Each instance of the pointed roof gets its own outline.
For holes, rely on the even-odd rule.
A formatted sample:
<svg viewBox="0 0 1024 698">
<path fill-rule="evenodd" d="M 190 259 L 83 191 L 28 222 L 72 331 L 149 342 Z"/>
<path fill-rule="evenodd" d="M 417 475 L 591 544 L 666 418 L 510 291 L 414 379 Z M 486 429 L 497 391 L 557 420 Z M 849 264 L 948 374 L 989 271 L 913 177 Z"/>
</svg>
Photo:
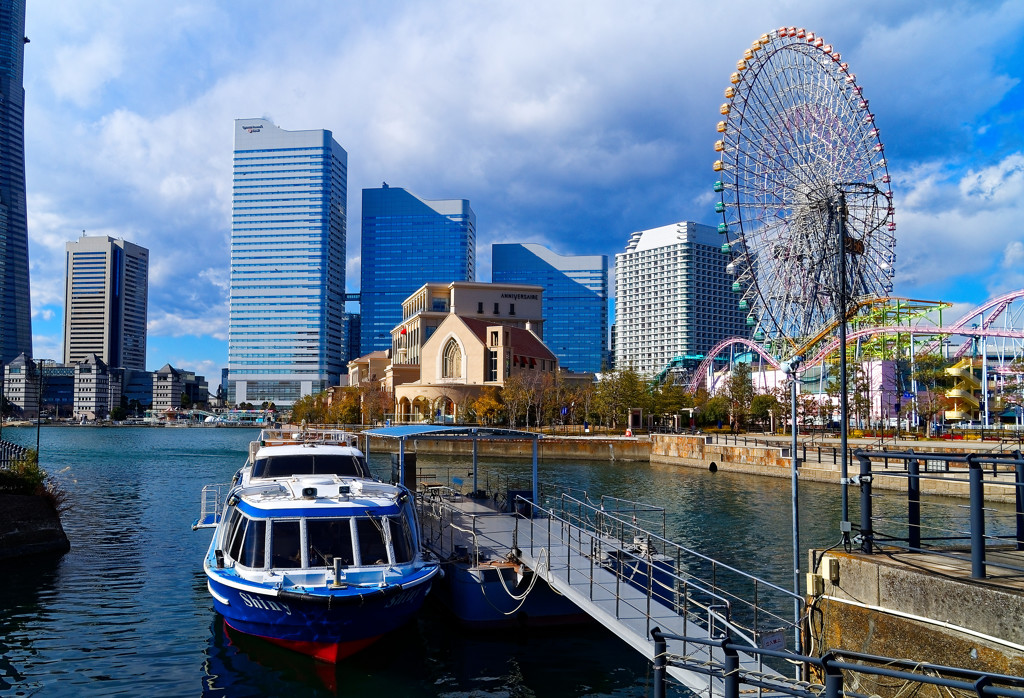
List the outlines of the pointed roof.
<svg viewBox="0 0 1024 698">
<path fill-rule="evenodd" d="M 500 326 L 510 332 L 510 344 L 515 353 L 540 359 L 553 360 L 558 359 L 549 348 L 531 331 L 521 328 L 459 315 L 458 318 L 486 345 L 487 338 L 486 334 L 489 327 Z"/>
</svg>

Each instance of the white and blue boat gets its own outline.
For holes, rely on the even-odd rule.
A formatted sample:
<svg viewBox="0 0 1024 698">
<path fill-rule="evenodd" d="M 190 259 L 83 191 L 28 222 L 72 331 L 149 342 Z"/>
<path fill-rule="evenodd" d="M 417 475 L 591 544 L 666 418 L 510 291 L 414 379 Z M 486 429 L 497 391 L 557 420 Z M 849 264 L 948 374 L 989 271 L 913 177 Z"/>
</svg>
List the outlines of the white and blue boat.
<svg viewBox="0 0 1024 698">
<path fill-rule="evenodd" d="M 343 431 L 297 429 L 263 430 L 258 441 L 251 443 L 249 458 L 230 484 L 204 487 L 203 510 L 192 528 L 215 528 L 204 566 L 209 590 L 217 610 L 230 628 L 332 663 L 361 650 L 386 633 L 404 624 L 419 610 L 439 570 L 439 563 L 422 554 L 413 496 L 405 487 L 373 480 L 355 435 Z"/>
</svg>

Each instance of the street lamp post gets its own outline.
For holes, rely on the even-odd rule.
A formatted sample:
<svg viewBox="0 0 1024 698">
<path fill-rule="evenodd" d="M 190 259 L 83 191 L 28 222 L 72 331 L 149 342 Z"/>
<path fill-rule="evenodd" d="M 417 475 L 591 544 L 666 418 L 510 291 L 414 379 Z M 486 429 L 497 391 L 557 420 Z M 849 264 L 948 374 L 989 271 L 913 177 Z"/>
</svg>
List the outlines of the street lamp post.
<svg viewBox="0 0 1024 698">
<path fill-rule="evenodd" d="M 794 629 L 797 655 L 802 653 L 800 619 L 800 569 L 799 524 L 799 495 L 798 474 L 799 460 L 797 454 L 798 445 L 797 428 L 797 372 L 803 360 L 802 355 L 797 355 L 782 364 L 782 369 L 790 379 L 792 437 L 791 446 L 792 545 L 793 553 L 793 590 L 795 595 L 794 602 Z"/>
</svg>

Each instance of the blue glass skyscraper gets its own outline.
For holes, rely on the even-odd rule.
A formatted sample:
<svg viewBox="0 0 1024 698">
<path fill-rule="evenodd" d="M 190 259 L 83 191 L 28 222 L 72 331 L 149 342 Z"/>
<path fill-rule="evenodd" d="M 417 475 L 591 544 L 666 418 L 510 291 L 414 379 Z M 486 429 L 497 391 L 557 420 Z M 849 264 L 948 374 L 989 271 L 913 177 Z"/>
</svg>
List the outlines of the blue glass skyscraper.
<svg viewBox="0 0 1024 698">
<path fill-rule="evenodd" d="M 271 403 L 289 406 L 302 396 L 315 394 L 338 382 L 345 352 L 343 344 L 347 189 L 347 153 L 326 130 L 286 131 L 263 119 L 235 120 L 228 363 L 228 402 Z"/>
<path fill-rule="evenodd" d="M 476 220 L 467 200 L 423 200 L 402 188 L 385 186 L 363 190 L 362 209 L 360 315 L 361 355 L 391 347 L 391 329 L 402 321 L 402 302 L 412 293 L 425 284 L 475 280 L 475 236 Z"/>
<path fill-rule="evenodd" d="M 24 95 L 23 80 L 25 12 L 25 0 L 4 0 L 0 5 L 0 361 L 7 363 L 22 353 L 31 358 L 32 350 L 30 304 L 24 144 Z"/>
<path fill-rule="evenodd" d="M 558 358 L 561 367 L 578 372 L 601 372 L 608 354 L 608 259 L 606 255 L 562 256 L 538 244 L 493 244 L 492 249 L 492 282 L 497 283 L 517 283 L 543 286 L 544 341 Z"/>
</svg>

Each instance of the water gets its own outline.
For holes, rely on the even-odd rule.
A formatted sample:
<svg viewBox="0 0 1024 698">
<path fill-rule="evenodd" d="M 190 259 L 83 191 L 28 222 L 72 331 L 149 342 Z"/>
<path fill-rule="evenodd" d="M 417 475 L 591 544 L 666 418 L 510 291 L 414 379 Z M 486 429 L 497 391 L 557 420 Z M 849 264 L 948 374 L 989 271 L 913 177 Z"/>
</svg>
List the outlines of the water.
<svg viewBox="0 0 1024 698">
<path fill-rule="evenodd" d="M 429 603 L 418 619 L 337 666 L 324 665 L 244 636 L 228 635 L 209 598 L 201 565 L 212 532 L 191 530 L 203 484 L 226 482 L 242 463 L 255 430 L 50 427 L 41 431 L 42 465 L 67 488 L 73 508 L 62 519 L 72 550 L 58 559 L 6 562 L 0 572 L 0 695 L 303 696 L 583 696 L 649 696 L 652 668 L 639 654 L 599 626 L 492 633 L 465 633 L 440 609 Z M 668 537 L 788 588 L 792 583 L 790 480 L 619 461 L 612 463 L 540 463 L 540 481 L 550 486 L 586 490 L 591 497 L 607 494 L 668 507 Z M 839 488 L 813 483 L 801 483 L 803 547 L 832 545 L 837 537 Z M 528 474 L 529 463 L 484 461 L 482 478 Z M 36 431 L 29 428 L 6 428 L 3 439 L 35 447 Z M 385 456 L 374 455 L 370 464 L 379 475 L 389 469 Z M 421 470 L 442 461 L 420 456 Z"/>
</svg>

